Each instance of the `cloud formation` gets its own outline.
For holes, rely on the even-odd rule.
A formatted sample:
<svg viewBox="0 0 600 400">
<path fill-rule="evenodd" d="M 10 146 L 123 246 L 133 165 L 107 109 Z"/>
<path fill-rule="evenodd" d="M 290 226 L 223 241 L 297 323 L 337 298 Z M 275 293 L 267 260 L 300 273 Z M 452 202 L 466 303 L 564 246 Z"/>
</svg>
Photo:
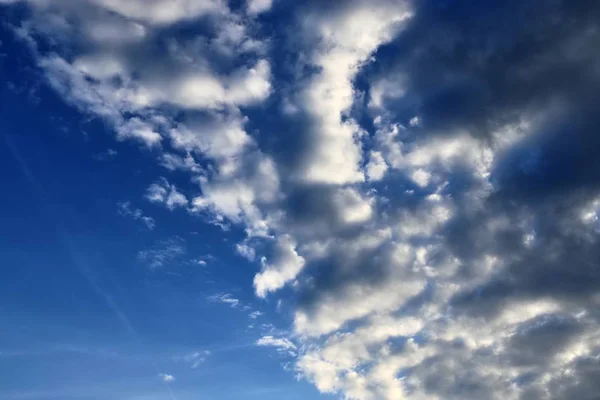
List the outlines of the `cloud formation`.
<svg viewBox="0 0 600 400">
<path fill-rule="evenodd" d="M 186 253 L 185 240 L 177 236 L 169 239 L 157 241 L 154 246 L 144 250 L 139 251 L 137 255 L 138 260 L 152 269 L 168 266 L 180 260 L 181 257 Z"/>
<path fill-rule="evenodd" d="M 290 335 L 262 336 L 255 344 L 283 349 L 297 372 L 324 393 L 336 393 L 348 399 L 594 399 L 598 394 L 600 347 L 600 278 L 599 255 L 600 171 L 597 103 L 600 90 L 600 5 L 590 0 L 517 1 L 353 0 L 342 2 L 249 1 L 237 10 L 220 1 L 131 1 L 87 0 L 80 3 L 30 0 L 31 15 L 15 30 L 29 45 L 48 84 L 74 106 L 112 126 L 117 140 L 129 140 L 158 153 L 160 166 L 190 175 L 189 199 L 164 177 L 149 186 L 146 199 L 173 209 L 181 206 L 219 226 L 235 225 L 246 233 L 234 249 L 249 260 L 259 261 L 253 283 L 257 297 L 292 299 Z M 152 267 L 162 266 L 185 251 L 179 239 L 139 254 Z M 209 298 L 236 308 L 241 302 L 227 293 Z M 128 204 L 121 212 L 137 220 L 144 217 Z M 278 32 L 270 38 L 260 33 L 261 22 Z M 194 20 L 192 35 L 174 28 Z"/>
<path fill-rule="evenodd" d="M 147 216 L 143 214 L 142 210 L 132 207 L 131 202 L 127 201 L 128 202 L 118 203 L 118 210 L 119 214 L 125 217 L 128 217 L 132 219 L 137 221 L 141 221 L 145 224 L 148 229 L 153 230 L 156 225 L 155 220 L 151 217 Z"/>
</svg>

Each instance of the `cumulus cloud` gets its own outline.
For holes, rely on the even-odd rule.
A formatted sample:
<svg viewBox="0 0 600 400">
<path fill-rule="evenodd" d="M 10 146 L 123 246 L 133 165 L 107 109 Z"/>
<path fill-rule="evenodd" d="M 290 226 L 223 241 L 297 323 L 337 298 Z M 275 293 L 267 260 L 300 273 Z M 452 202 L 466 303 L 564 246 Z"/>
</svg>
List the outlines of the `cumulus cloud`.
<svg viewBox="0 0 600 400">
<path fill-rule="evenodd" d="M 172 209 L 182 207 L 219 225 L 233 224 L 245 233 L 234 250 L 258 266 L 252 285 L 259 298 L 291 297 L 290 335 L 263 336 L 255 344 L 274 347 L 293 357 L 294 371 L 325 393 L 335 393 L 347 399 L 594 399 L 598 394 L 600 338 L 599 250 L 600 176 L 597 103 L 600 86 L 600 6 L 593 1 L 550 0 L 542 6 L 534 0 L 494 2 L 457 2 L 388 0 L 332 2 L 249 1 L 234 11 L 219 1 L 152 1 L 140 9 L 141 2 L 87 1 L 77 8 L 49 0 L 36 3 L 31 19 L 18 31 L 32 43 L 47 37 L 59 44 L 48 51 L 42 46 L 30 45 L 48 84 L 74 106 L 109 123 L 118 140 L 133 140 L 155 153 L 166 172 L 189 173 L 194 198 L 187 198 L 164 177 L 147 188 L 146 199 Z M 175 261 L 185 250 L 180 239 L 140 253 L 140 259 L 155 268 Z M 276 40 L 255 36 L 266 12 L 278 15 Z M 165 27 L 192 18 L 202 30 L 191 39 Z M 221 292 L 208 300 L 241 308 L 240 299 Z M 144 215 L 127 204 L 121 213 L 141 221 Z"/>
</svg>

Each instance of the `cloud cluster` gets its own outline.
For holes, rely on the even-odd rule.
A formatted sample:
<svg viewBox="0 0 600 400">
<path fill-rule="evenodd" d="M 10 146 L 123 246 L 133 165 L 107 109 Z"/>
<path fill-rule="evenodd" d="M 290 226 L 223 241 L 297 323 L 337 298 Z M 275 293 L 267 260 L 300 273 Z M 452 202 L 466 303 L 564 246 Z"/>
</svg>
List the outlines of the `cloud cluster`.
<svg viewBox="0 0 600 400">
<path fill-rule="evenodd" d="M 594 399 L 600 389 L 600 290 L 600 166 L 597 104 L 600 91 L 600 6 L 595 1 L 537 0 L 485 1 L 393 0 L 329 2 L 250 1 L 235 11 L 221 1 L 130 1 L 88 0 L 80 2 L 30 0 L 32 15 L 17 31 L 29 41 L 48 82 L 74 106 L 109 123 L 118 140 L 134 140 L 159 152 L 161 166 L 190 173 L 195 197 L 188 199 L 164 178 L 149 186 L 147 199 L 170 208 L 183 207 L 217 224 L 238 224 L 247 236 L 236 248 L 241 255 L 261 262 L 253 283 L 257 297 L 294 296 L 290 337 L 264 336 L 256 345 L 277 347 L 293 358 L 296 372 L 325 393 L 337 393 L 349 399 Z M 274 17 L 269 26 L 278 31 L 271 40 L 259 34 L 262 17 Z M 210 299 L 237 307 L 240 300 L 221 293 Z M 160 266 L 174 253 L 156 252 L 146 255 Z M 184 34 L 174 28 L 192 20 L 195 31 Z"/>
</svg>

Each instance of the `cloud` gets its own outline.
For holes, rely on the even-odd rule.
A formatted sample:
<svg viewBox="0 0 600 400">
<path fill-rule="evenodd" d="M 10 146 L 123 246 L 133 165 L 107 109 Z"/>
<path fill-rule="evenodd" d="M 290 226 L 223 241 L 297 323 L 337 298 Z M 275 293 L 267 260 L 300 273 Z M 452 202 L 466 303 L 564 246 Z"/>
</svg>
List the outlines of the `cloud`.
<svg viewBox="0 0 600 400">
<path fill-rule="evenodd" d="M 94 155 L 93 156 L 94 159 L 100 161 L 106 161 L 112 159 L 117 156 L 118 152 L 116 150 L 112 149 L 108 149 L 104 152 L 98 153 Z"/>
<path fill-rule="evenodd" d="M 148 229 L 153 230 L 156 225 L 155 220 L 151 217 L 143 215 L 142 210 L 136 208 L 132 208 L 131 204 L 128 200 L 127 202 L 119 203 L 118 206 L 118 212 L 123 216 L 131 218 L 134 220 L 138 220 L 142 222 L 146 225 Z"/>
<path fill-rule="evenodd" d="M 50 8 L 38 5 L 19 33 L 34 42 L 41 36 L 61 44 L 49 50 L 33 45 L 33 53 L 49 85 L 80 110 L 108 122 L 118 140 L 133 140 L 154 153 L 166 170 L 190 175 L 189 199 L 163 177 L 149 187 L 145 198 L 170 209 L 183 207 L 217 225 L 234 227 L 244 234 L 232 248 L 250 261 L 261 260 L 252 283 L 257 297 L 286 301 L 290 308 L 290 335 L 262 336 L 255 344 L 274 347 L 293 357 L 293 370 L 322 391 L 350 399 L 592 399 L 597 395 L 600 318 L 598 286 L 600 176 L 597 103 L 600 86 L 600 8 L 594 1 L 551 0 L 542 7 L 535 1 L 476 2 L 376 0 L 284 2 L 252 1 L 231 10 L 225 2 L 169 2 L 156 0 L 147 4 L 90 0 L 75 8 L 49 0 Z M 173 239 L 140 253 L 139 259 L 154 268 L 175 262 L 185 253 L 183 239 Z M 208 300 L 242 309 L 241 301 L 229 293 L 218 293 Z M 166 26 L 193 19 L 188 37 Z M 144 216 L 127 204 L 125 215 L 138 220 Z M 270 39 L 257 35 L 267 27 L 274 32 Z M 261 23 L 276 14 L 276 22 Z"/>
<path fill-rule="evenodd" d="M 275 347 L 279 349 L 286 350 L 296 350 L 296 346 L 292 342 L 285 338 L 276 338 L 272 336 L 264 336 L 257 340 L 256 345 L 261 346 L 266 346 Z"/>
<path fill-rule="evenodd" d="M 263 313 L 259 311 L 254 311 L 250 313 L 249 316 L 250 319 L 255 320 L 260 317 Z"/>
<path fill-rule="evenodd" d="M 192 263 L 202 266 L 206 266 L 207 264 L 208 263 L 204 260 L 200 259 L 195 259 L 191 261 L 194 262 Z"/>
<path fill-rule="evenodd" d="M 193 173 L 200 173 L 203 171 L 201 166 L 197 163 L 193 156 L 188 152 L 185 157 L 177 154 L 169 153 L 164 153 L 161 157 L 161 165 L 170 171 L 174 171 L 178 170 L 187 171 Z"/>
<path fill-rule="evenodd" d="M 184 194 L 179 192 L 175 186 L 170 184 L 165 178 L 161 178 L 158 182 L 152 184 L 147 188 L 145 197 L 149 201 L 153 203 L 163 204 L 170 210 L 180 207 L 185 207 L 188 205 L 188 201 Z"/>
<path fill-rule="evenodd" d="M 176 0 L 172 1 L 162 0 L 135 0 L 124 3 L 116 0 L 89 0 L 90 2 L 120 14 L 125 17 L 157 24 L 170 24 L 185 19 L 192 19 L 206 13 L 214 12 L 218 12 L 224 9 L 221 0 Z"/>
<path fill-rule="evenodd" d="M 304 265 L 305 261 L 295 250 L 296 244 L 290 236 L 281 236 L 275 246 L 272 264 L 264 258 L 262 262 L 263 266 L 261 272 L 256 275 L 254 279 L 254 285 L 256 292 L 259 297 L 264 297 L 270 292 L 276 291 L 281 288 L 288 282 L 294 279 L 300 272 Z"/>
<path fill-rule="evenodd" d="M 139 251 L 137 257 L 139 261 L 145 264 L 150 268 L 155 269 L 170 265 L 178 261 L 186 252 L 185 243 L 184 239 L 178 237 L 174 237 L 169 239 L 159 241 L 151 248 Z"/>
<path fill-rule="evenodd" d="M 238 243 L 235 248 L 236 252 L 243 257 L 250 261 L 254 261 L 255 257 L 256 257 L 256 253 L 255 249 L 248 244 L 246 243 Z"/>
<path fill-rule="evenodd" d="M 380 45 L 392 39 L 398 23 L 411 16 L 409 10 L 400 3 L 393 5 L 385 2 L 361 3 L 354 2 L 353 6 L 340 8 L 337 12 L 324 14 L 317 8 L 307 13 L 302 20 L 302 30 L 310 42 L 314 42 L 315 48 L 311 55 L 310 63 L 320 69 L 298 93 L 296 103 L 306 114 L 310 120 L 309 145 L 305 150 L 299 177 L 309 182 L 340 184 L 360 182 L 364 180 L 364 175 L 359 167 L 362 157 L 358 137 L 364 133 L 354 119 L 347 117 L 354 100 L 352 81 L 359 70 L 361 64 L 368 62 L 370 56 Z"/>
<path fill-rule="evenodd" d="M 162 381 L 166 383 L 171 383 L 175 381 L 175 377 L 173 375 L 162 373 L 160 373 L 159 376 Z"/>
<path fill-rule="evenodd" d="M 206 360 L 206 359 L 211 353 L 208 349 L 203 351 L 196 351 L 180 356 L 174 357 L 175 361 L 181 361 L 188 364 L 191 369 L 196 369 L 202 365 Z"/>
<path fill-rule="evenodd" d="M 216 294 L 209 297 L 208 300 L 212 302 L 216 302 L 228 305 L 233 308 L 239 307 L 237 306 L 240 305 L 240 300 L 236 298 L 232 295 L 228 293 L 222 293 L 220 294 Z"/>
<path fill-rule="evenodd" d="M 248 14 L 253 15 L 261 14 L 262 13 L 267 11 L 271 8 L 273 0 L 248 0 L 247 5 L 247 10 Z"/>
<path fill-rule="evenodd" d="M 388 168 L 385 160 L 380 152 L 376 151 L 371 151 L 369 161 L 366 167 L 365 174 L 367 178 L 371 181 L 377 181 L 382 179 L 386 172 Z"/>
</svg>

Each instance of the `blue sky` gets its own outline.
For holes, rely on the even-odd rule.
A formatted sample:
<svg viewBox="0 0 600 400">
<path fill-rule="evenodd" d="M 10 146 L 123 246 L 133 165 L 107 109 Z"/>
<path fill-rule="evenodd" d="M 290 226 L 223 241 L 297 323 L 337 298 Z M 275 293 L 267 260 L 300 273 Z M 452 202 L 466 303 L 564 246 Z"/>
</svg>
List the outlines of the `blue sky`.
<svg viewBox="0 0 600 400">
<path fill-rule="evenodd" d="M 0 329 L 0 399 L 62 400 L 313 399 L 401 400 L 444 399 L 595 399 L 600 389 L 600 270 L 600 172 L 597 107 L 600 90 L 600 7 L 593 1 L 552 0 L 541 10 L 537 1 L 348 0 L 344 2 L 272 0 L 0 0 Z"/>
</svg>

